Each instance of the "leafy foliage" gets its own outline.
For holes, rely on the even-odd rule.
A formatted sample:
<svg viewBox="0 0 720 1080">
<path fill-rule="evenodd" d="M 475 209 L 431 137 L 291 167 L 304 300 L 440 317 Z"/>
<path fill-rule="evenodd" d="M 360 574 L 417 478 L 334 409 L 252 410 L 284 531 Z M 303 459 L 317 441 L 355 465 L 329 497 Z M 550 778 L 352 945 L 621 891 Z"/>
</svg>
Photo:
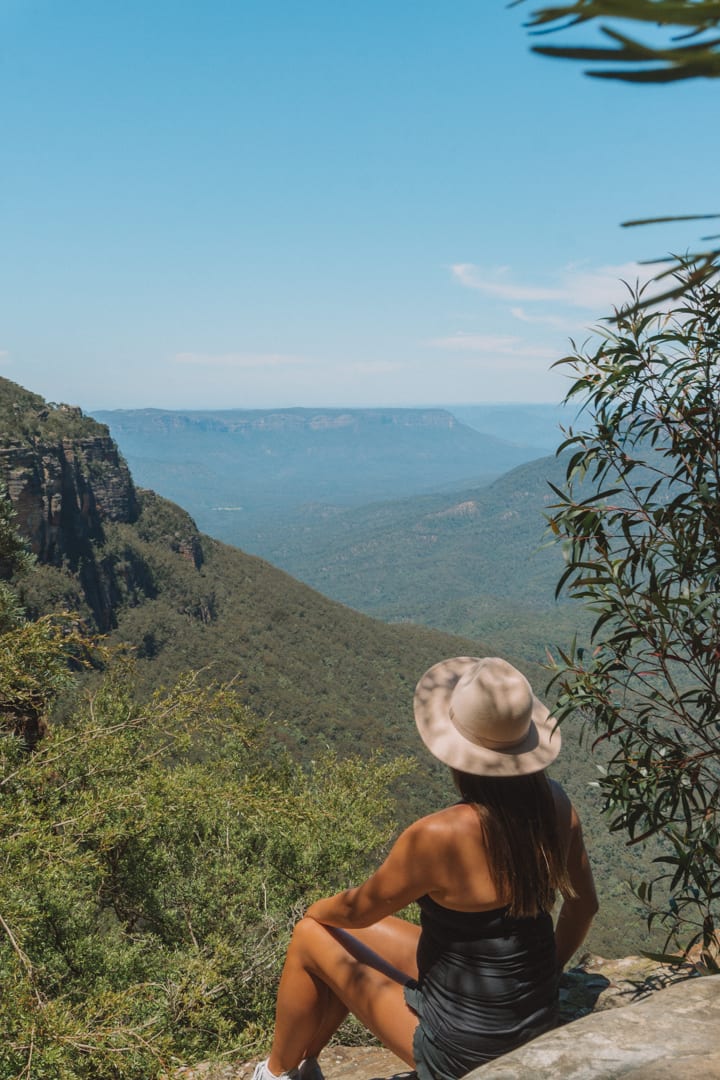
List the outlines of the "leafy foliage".
<svg viewBox="0 0 720 1080">
<path fill-rule="evenodd" d="M 644 43 L 603 22 L 598 28 L 601 38 L 611 42 L 611 46 L 535 45 L 532 50 L 543 56 L 612 64 L 611 68 L 589 69 L 585 73 L 594 77 L 644 84 L 668 83 L 697 77 L 720 78 L 720 36 L 707 36 L 720 27 L 720 3 L 716 0 L 575 0 L 571 3 L 540 8 L 533 12 L 527 24 L 535 34 L 546 33 L 609 19 L 615 23 L 629 21 L 668 31 L 669 42 L 658 45 Z M 669 264 L 653 278 L 664 283 L 662 292 L 635 298 L 639 310 L 677 298 L 686 291 L 712 277 L 717 270 L 720 248 L 715 245 L 682 256 L 650 261 Z M 624 227 L 670 222 L 715 219 L 720 217 L 716 212 L 686 215 L 674 215 L 626 221 Z M 716 234 L 703 237 L 703 243 L 718 241 Z"/>
<path fill-rule="evenodd" d="M 593 77 L 644 83 L 663 83 L 697 77 L 713 78 L 720 77 L 720 38 L 703 36 L 720 27 L 720 4 L 715 0 L 575 0 L 569 3 L 540 8 L 532 13 L 528 25 L 536 34 L 606 20 L 627 20 L 647 26 L 674 27 L 675 34 L 669 33 L 670 44 L 655 45 L 644 43 L 605 24 L 599 26 L 600 35 L 609 43 L 604 46 L 558 46 L 536 45 L 533 50 L 541 55 L 613 65 L 609 68 L 591 69 L 585 72 Z"/>
<path fill-rule="evenodd" d="M 556 679 L 561 687 L 559 713 L 582 709 L 602 742 L 609 742 L 611 754 L 601 786 L 616 829 L 627 829 L 632 840 L 658 835 L 667 843 L 654 876 L 640 885 L 640 897 L 649 904 L 650 920 L 660 917 L 673 944 L 688 947 L 698 941 L 709 951 L 720 920 L 720 589 L 720 288 L 711 282 L 687 287 L 682 304 L 666 314 L 621 313 L 594 353 L 569 356 L 561 362 L 574 378 L 568 397 L 583 402 L 587 422 L 582 430 L 570 430 L 563 448 L 572 451 L 551 526 L 564 543 L 567 564 L 558 586 L 586 603 L 595 614 L 592 651 L 576 647 L 564 654 Z M 666 905 L 655 903 L 660 882 L 670 889 Z"/>
<path fill-rule="evenodd" d="M 132 672 L 121 662 L 92 697 L 29 756 L 10 735 L 0 740 L 0 837 L 5 855 L 0 890 L 0 969 L 2 981 L 0 1075 L 70 1078 L 151 1078 L 178 1062 L 232 1051 L 246 1057 L 259 1050 L 270 1030 L 277 977 L 294 916 L 312 899 L 362 877 L 390 835 L 390 790 L 405 764 L 318 759 L 307 774 L 284 755 L 262 749 L 261 726 L 230 689 L 202 690 L 190 676 L 141 707 L 132 692 Z"/>
</svg>

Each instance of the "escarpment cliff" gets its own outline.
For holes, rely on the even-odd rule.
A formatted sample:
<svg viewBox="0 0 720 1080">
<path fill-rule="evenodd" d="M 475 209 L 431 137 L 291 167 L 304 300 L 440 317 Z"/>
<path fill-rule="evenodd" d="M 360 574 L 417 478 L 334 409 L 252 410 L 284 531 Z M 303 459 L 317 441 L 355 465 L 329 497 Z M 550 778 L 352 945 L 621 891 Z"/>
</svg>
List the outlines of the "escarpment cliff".
<svg viewBox="0 0 720 1080">
<path fill-rule="evenodd" d="M 75 568 L 81 558 L 89 553 L 92 543 L 104 540 L 103 522 L 131 522 L 137 519 L 137 498 L 129 471 L 108 434 L 87 434 L 71 438 L 59 436 L 44 442 L 42 436 L 27 443 L 9 439 L 0 448 L 0 469 L 11 500 L 15 507 L 20 528 L 29 537 L 32 550 L 41 562 L 59 565 L 68 560 Z"/>
<path fill-rule="evenodd" d="M 65 598 L 71 606 L 81 606 L 100 631 L 107 631 L 117 624 L 117 608 L 125 601 L 155 594 L 152 571 L 137 553 L 114 551 L 107 541 L 114 526 L 135 524 L 140 516 L 141 501 L 128 468 L 106 426 L 86 417 L 78 407 L 51 404 L 7 379 L 0 379 L 0 478 L 15 509 L 17 526 L 41 566 L 53 567 L 68 574 Z M 203 562 L 199 533 L 185 514 L 184 528 L 175 528 L 165 541 L 188 559 L 197 567 Z"/>
</svg>

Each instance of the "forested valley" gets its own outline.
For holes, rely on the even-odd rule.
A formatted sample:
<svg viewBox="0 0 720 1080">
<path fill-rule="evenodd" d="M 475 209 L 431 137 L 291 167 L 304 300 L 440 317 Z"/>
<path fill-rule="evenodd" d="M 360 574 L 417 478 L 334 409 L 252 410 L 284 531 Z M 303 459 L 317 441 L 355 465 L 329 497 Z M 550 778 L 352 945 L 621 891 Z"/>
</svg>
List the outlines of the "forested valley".
<svg viewBox="0 0 720 1080">
<path fill-rule="evenodd" d="M 12 1075 L 32 1053 L 56 1076 L 153 1076 L 173 1063 L 221 1054 L 253 1055 L 267 1039 L 279 966 L 293 921 L 311 899 L 362 879 L 401 825 L 453 798 L 447 776 L 419 746 L 412 718 L 412 689 L 425 668 L 443 656 L 504 654 L 526 673 L 541 696 L 549 676 L 540 646 L 553 605 L 546 602 L 549 566 L 532 567 L 544 526 L 540 477 L 554 462 L 546 458 L 466 494 L 431 495 L 341 515 L 336 549 L 347 564 L 347 532 L 380 537 L 364 565 L 358 548 L 357 583 L 386 559 L 390 567 L 408 559 L 403 604 L 417 585 L 417 609 L 398 619 L 390 589 L 382 622 L 325 597 L 261 559 L 202 534 L 186 511 L 147 489 L 138 489 L 106 428 L 74 407 L 52 404 L 6 380 L 1 380 L 2 546 L 2 830 L 6 862 L 2 885 L 3 1022 L 10 1035 L 0 1050 L 2 1072 Z M 604 904 L 589 946 L 599 953 L 618 954 L 648 945 L 643 909 L 627 888 L 654 852 L 627 848 L 601 818 L 597 780 L 604 763 L 580 737 L 579 721 L 564 724 L 564 751 L 554 771 L 581 809 Z M 432 596 L 407 545 L 429 513 L 438 536 L 426 568 L 448 566 Z M 483 580 L 493 618 L 469 620 L 466 637 L 432 627 L 444 585 L 447 607 L 482 610 Z M 478 596 L 465 595 L 467 569 L 452 593 L 450 568 L 467 563 L 456 544 L 470 545 L 474 529 L 480 556 L 495 562 L 497 579 L 470 561 Z M 328 563 L 331 533 L 323 550 L 319 533 L 297 545 Z M 447 512 L 473 500 L 479 512 Z M 501 579 L 514 591 L 511 601 L 495 587 Z M 482 532 L 489 519 L 499 526 L 495 536 Z M 422 604 L 437 605 L 424 621 Z"/>
</svg>

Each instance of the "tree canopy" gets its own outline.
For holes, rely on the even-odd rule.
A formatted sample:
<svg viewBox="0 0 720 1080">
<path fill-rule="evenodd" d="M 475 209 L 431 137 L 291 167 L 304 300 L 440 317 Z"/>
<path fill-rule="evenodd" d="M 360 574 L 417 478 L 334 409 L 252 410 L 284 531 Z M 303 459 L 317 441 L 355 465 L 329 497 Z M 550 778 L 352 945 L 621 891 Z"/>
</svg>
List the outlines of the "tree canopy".
<svg viewBox="0 0 720 1080">
<path fill-rule="evenodd" d="M 700 941 L 708 959 L 717 958 L 720 921 L 720 489 L 720 287 L 716 281 L 683 285 L 683 300 L 667 312 L 622 312 L 593 352 L 576 352 L 560 361 L 573 380 L 566 400 L 581 404 L 581 412 L 561 449 L 570 450 L 565 487 L 554 487 L 558 500 L 550 525 L 565 547 L 566 567 L 558 586 L 588 606 L 595 616 L 591 650 L 575 646 L 560 654 L 556 679 L 560 689 L 559 716 L 579 709 L 612 755 L 601 783 L 614 828 L 627 830 L 633 843 L 655 835 L 664 842 L 656 876 L 638 885 L 639 896 L 648 904 L 649 919 L 665 923 L 668 942 L 685 949 Z"/>
</svg>

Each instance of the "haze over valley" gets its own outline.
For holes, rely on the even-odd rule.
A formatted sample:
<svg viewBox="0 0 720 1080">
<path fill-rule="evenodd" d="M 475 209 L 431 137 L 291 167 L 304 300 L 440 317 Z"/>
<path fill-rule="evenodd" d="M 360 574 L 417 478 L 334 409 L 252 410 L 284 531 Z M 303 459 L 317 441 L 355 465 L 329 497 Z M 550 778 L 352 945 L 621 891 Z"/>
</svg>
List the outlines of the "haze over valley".
<svg viewBox="0 0 720 1080">
<path fill-rule="evenodd" d="M 121 447 L 138 482 L 181 504 L 208 534 L 264 558 L 336 600 L 390 622 L 410 621 L 483 638 L 492 632 L 499 650 L 543 662 L 548 644 L 568 640 L 583 621 L 579 613 L 555 602 L 554 591 L 563 560 L 558 547 L 548 543 L 545 516 L 553 499 L 548 480 L 561 484 L 565 466 L 551 454 L 563 439 L 560 422 L 568 423 L 567 411 L 556 405 L 461 406 L 451 409 L 241 410 L 190 412 L 151 410 L 97 412 Z"/>
</svg>

